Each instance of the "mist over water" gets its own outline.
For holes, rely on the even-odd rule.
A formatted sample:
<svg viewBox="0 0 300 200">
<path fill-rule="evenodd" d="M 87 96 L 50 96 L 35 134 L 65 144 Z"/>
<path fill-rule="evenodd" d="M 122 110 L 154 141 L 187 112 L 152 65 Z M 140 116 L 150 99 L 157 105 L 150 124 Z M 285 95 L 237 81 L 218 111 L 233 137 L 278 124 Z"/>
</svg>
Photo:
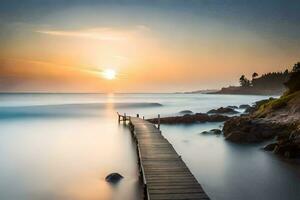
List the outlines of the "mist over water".
<svg viewBox="0 0 300 200">
<path fill-rule="evenodd" d="M 138 170 L 135 145 L 127 128 L 117 123 L 116 112 L 134 115 L 138 113 L 146 118 L 155 117 L 159 114 L 166 116 L 176 115 L 183 110 L 191 110 L 195 112 L 203 112 L 222 106 L 248 104 L 258 100 L 268 98 L 264 96 L 182 94 L 181 94 L 0 94 L 0 200 L 23 199 L 125 199 L 132 200 L 140 198 L 140 188 L 138 178 Z M 300 173 L 292 163 L 288 163 L 269 153 L 263 152 L 259 148 L 265 144 L 249 145 L 238 145 L 227 142 L 222 136 L 201 135 L 200 132 L 220 127 L 223 123 L 204 123 L 206 124 L 162 126 L 162 132 L 175 148 L 212 199 L 284 199 L 296 199 L 300 194 Z M 112 172 L 118 172 L 125 177 L 118 185 L 113 186 L 105 182 L 105 176 Z"/>
</svg>

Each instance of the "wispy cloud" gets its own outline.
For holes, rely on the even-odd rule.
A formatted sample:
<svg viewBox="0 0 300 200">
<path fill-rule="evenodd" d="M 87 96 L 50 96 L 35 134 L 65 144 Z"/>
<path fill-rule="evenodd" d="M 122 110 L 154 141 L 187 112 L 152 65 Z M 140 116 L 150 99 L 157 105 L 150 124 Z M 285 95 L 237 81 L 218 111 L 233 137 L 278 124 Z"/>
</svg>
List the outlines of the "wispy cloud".
<svg viewBox="0 0 300 200">
<path fill-rule="evenodd" d="M 112 41 L 123 40 L 127 38 L 125 33 L 119 32 L 109 28 L 94 28 L 96 29 L 77 30 L 73 31 L 63 30 L 39 30 L 35 32 L 51 35 L 57 36 L 61 36 L 74 37 L 84 38 L 95 39 L 99 40 Z"/>
<path fill-rule="evenodd" d="M 49 35 L 58 36 L 73 37 L 84 38 L 100 40 L 107 41 L 119 41 L 128 39 L 133 35 L 139 32 L 147 30 L 148 32 L 149 28 L 148 27 L 143 25 L 138 25 L 140 26 L 137 26 L 133 29 L 126 30 L 122 29 L 117 29 L 108 27 L 94 28 L 87 29 L 71 30 L 48 29 L 44 29 L 35 31 L 35 32 Z"/>
</svg>

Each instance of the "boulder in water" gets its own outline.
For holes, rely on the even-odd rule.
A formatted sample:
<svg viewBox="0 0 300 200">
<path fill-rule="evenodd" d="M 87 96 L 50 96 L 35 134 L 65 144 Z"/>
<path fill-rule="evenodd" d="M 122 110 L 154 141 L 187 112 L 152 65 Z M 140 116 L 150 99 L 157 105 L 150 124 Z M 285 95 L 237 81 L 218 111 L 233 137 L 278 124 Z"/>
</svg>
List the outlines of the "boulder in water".
<svg viewBox="0 0 300 200">
<path fill-rule="evenodd" d="M 238 107 L 241 109 L 247 109 L 251 107 L 251 106 L 247 104 L 243 104 Z"/>
<path fill-rule="evenodd" d="M 119 182 L 120 180 L 124 178 L 123 176 L 118 173 L 112 173 L 108 175 L 107 175 L 105 179 L 107 182 L 115 184 Z"/>
<path fill-rule="evenodd" d="M 267 144 L 264 148 L 263 146 L 263 150 L 268 151 L 273 151 L 277 145 L 277 143 L 269 143 L 271 144 Z"/>
<path fill-rule="evenodd" d="M 236 111 L 232 108 L 228 107 L 221 107 L 217 109 L 213 109 L 207 112 L 209 114 L 235 114 L 240 113 Z"/>
<path fill-rule="evenodd" d="M 192 114 L 194 113 L 190 110 L 183 110 L 178 113 L 182 114 Z"/>
<path fill-rule="evenodd" d="M 213 129 L 209 131 L 212 133 L 218 135 L 219 135 L 223 132 L 219 129 Z"/>
<path fill-rule="evenodd" d="M 210 131 L 206 131 L 200 132 L 203 134 L 210 134 L 219 135 L 223 132 L 219 129 L 211 129 Z"/>
</svg>

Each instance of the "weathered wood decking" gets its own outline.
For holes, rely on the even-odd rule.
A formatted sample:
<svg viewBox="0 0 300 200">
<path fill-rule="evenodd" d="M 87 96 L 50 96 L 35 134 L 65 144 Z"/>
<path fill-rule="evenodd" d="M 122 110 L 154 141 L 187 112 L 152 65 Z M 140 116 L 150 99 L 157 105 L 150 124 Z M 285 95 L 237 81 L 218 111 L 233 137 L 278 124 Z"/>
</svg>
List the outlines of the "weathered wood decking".
<svg viewBox="0 0 300 200">
<path fill-rule="evenodd" d="M 209 199 L 198 182 L 188 168 L 181 158 L 176 152 L 171 144 L 162 135 L 160 130 L 153 124 L 137 117 L 129 117 L 129 124 L 132 133 L 136 141 L 140 168 L 145 188 L 145 198 L 151 200 L 157 200 L 168 199 L 172 200 L 181 199 Z"/>
</svg>

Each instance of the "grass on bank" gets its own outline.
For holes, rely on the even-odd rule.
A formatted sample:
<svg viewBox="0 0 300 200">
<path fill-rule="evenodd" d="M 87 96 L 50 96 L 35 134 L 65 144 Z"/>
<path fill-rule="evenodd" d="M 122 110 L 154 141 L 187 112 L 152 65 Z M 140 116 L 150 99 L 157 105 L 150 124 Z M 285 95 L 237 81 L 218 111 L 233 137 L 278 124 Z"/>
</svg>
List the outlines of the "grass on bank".
<svg viewBox="0 0 300 200">
<path fill-rule="evenodd" d="M 287 93 L 283 95 L 278 99 L 275 99 L 267 100 L 263 102 L 261 102 L 261 105 L 258 105 L 258 109 L 255 113 L 255 116 L 259 117 L 263 117 L 267 114 L 272 111 L 275 111 L 283 108 L 287 106 L 290 101 L 291 100 L 298 96 L 300 97 L 300 91 L 296 91 L 298 92 L 291 93 Z"/>
</svg>

